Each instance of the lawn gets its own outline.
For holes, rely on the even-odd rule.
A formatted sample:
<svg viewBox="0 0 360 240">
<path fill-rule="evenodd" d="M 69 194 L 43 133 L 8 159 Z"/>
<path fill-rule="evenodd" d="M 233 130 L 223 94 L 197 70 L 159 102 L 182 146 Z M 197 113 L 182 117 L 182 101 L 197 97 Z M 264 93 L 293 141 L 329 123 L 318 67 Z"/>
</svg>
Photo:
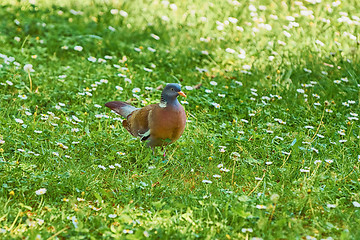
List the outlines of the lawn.
<svg viewBox="0 0 360 240">
<path fill-rule="evenodd" d="M 2 0 L 0 4 L 0 186 L 0 239 L 260 239 L 360 239 L 360 106 L 360 2 L 356 0 L 340 1 L 315 0 L 283 1 L 258 0 L 248 1 L 179 1 L 63 0 Z M 180 83 L 188 98 L 178 97 L 187 112 L 186 131 L 179 140 L 168 147 L 165 160 L 160 149 L 154 155 L 144 142 L 132 137 L 122 126 L 120 117 L 103 105 L 110 101 L 130 101 L 136 108 L 159 102 L 161 90 L 167 83 Z"/>
</svg>

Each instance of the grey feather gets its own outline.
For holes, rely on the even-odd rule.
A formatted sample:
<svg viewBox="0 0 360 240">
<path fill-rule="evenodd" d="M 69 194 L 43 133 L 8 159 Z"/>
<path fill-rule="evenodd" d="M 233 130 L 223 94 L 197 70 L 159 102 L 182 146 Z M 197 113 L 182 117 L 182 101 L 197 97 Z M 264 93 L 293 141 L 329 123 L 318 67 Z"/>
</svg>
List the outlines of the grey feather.
<svg viewBox="0 0 360 240">
<path fill-rule="evenodd" d="M 139 109 L 125 102 L 117 101 L 113 101 L 105 104 L 105 106 L 111 109 L 118 114 L 126 118 L 134 111 L 138 109 Z"/>
</svg>

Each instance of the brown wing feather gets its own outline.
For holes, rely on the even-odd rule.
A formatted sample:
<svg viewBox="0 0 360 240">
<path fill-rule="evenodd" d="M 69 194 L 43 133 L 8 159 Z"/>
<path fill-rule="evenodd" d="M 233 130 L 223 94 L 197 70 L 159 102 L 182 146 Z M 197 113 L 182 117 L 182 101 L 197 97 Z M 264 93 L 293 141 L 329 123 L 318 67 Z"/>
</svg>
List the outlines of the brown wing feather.
<svg viewBox="0 0 360 240">
<path fill-rule="evenodd" d="M 152 110 L 156 104 L 152 104 L 144 107 L 140 109 L 134 111 L 128 116 L 127 121 L 127 129 L 133 136 L 138 137 L 143 137 L 143 134 L 149 131 L 149 126 L 148 117 Z"/>
</svg>

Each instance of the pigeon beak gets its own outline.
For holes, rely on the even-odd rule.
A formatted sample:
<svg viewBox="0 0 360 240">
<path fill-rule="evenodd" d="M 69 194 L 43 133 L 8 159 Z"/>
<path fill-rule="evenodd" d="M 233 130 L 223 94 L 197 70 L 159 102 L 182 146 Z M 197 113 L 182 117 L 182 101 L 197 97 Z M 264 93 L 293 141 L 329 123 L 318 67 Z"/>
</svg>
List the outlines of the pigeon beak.
<svg viewBox="0 0 360 240">
<path fill-rule="evenodd" d="M 178 94 L 186 98 L 187 97 L 185 93 L 181 91 L 179 91 Z"/>
</svg>

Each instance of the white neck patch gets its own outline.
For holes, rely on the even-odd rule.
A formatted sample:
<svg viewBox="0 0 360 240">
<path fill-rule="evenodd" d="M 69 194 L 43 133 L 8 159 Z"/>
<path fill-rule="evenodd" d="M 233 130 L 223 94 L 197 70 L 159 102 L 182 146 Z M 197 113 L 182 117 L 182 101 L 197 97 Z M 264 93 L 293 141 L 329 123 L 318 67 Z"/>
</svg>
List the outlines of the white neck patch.
<svg viewBox="0 0 360 240">
<path fill-rule="evenodd" d="M 164 108 L 168 105 L 167 104 L 166 102 L 160 102 L 159 105 L 159 107 Z"/>
</svg>

